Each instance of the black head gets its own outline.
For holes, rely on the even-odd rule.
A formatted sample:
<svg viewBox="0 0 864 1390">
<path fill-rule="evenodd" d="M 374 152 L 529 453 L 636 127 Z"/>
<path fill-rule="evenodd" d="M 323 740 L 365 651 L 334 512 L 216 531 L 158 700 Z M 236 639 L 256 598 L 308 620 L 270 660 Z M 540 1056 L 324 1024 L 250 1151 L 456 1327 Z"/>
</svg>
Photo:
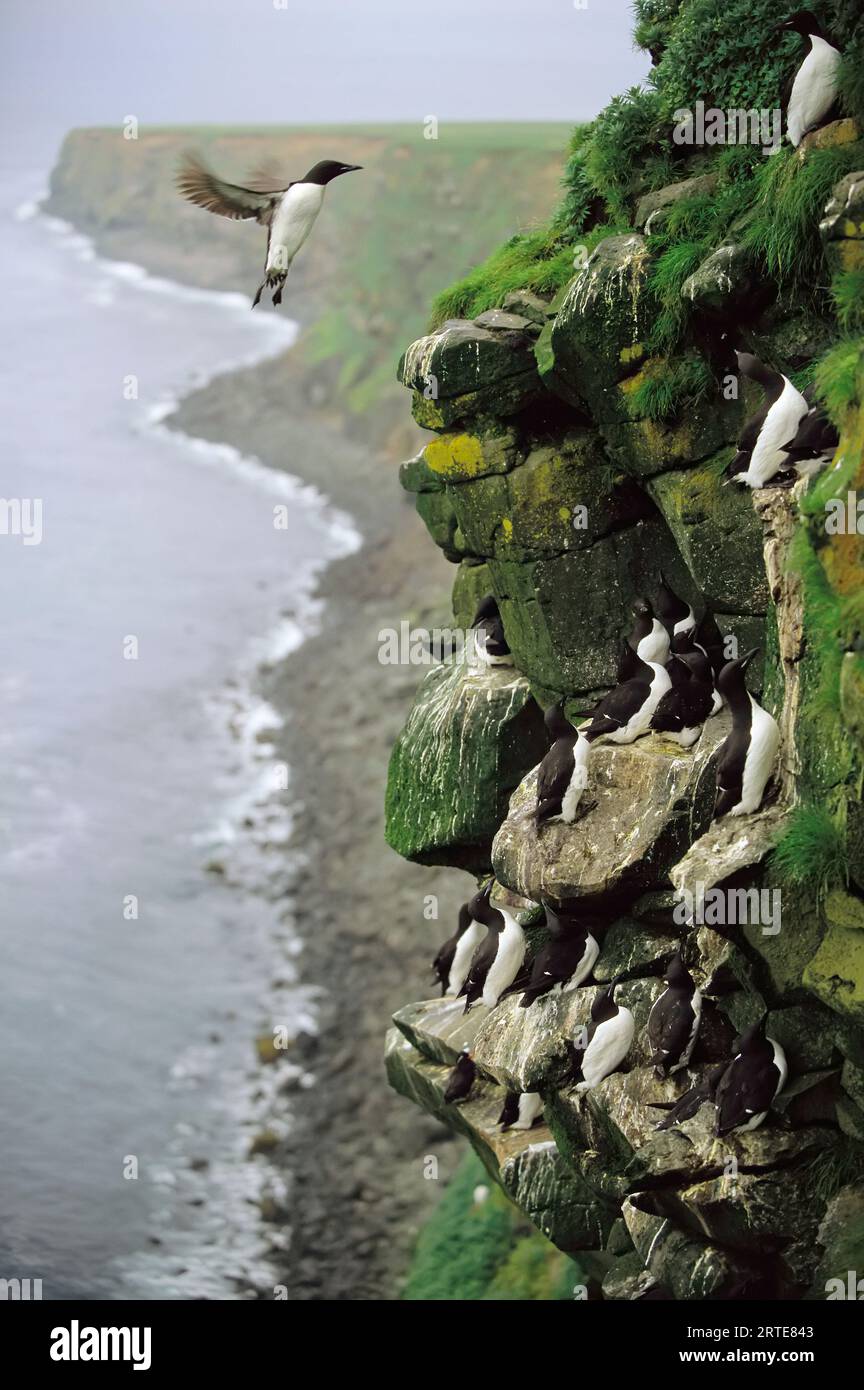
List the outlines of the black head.
<svg viewBox="0 0 864 1390">
<path fill-rule="evenodd" d="M 659 571 L 659 586 L 655 608 L 665 616 L 678 619 L 687 615 L 689 607 L 675 592 L 669 585 L 664 573 Z"/>
<path fill-rule="evenodd" d="M 823 33 L 822 26 L 811 10 L 798 10 L 786 20 L 779 23 L 772 32 L 778 33 L 783 32 L 796 32 L 802 35 L 816 35 L 821 37 Z"/>
<path fill-rule="evenodd" d="M 738 370 L 746 377 L 764 386 L 773 381 L 777 375 L 752 353 L 736 351 L 735 354 Z"/>
<path fill-rule="evenodd" d="M 717 689 L 727 700 L 741 694 L 746 688 L 744 677 L 746 668 L 754 656 L 758 654 L 760 648 L 753 648 L 742 657 L 726 663 L 717 677 Z"/>
<path fill-rule="evenodd" d="M 564 714 L 564 699 L 562 699 L 544 711 L 544 721 L 547 733 L 553 742 L 558 739 L 575 735 L 576 731 Z"/>
<path fill-rule="evenodd" d="M 651 603 L 647 600 L 640 597 L 635 600 L 632 607 L 632 611 L 635 617 L 640 618 L 653 619 L 653 609 Z"/>
<path fill-rule="evenodd" d="M 743 1033 L 739 1038 L 737 1044 L 738 1053 L 747 1053 L 758 1049 L 765 1040 L 765 1026 L 768 1016 L 765 1012 L 761 1018 Z"/>
<path fill-rule="evenodd" d="M 500 617 L 498 603 L 493 594 L 489 594 L 481 598 L 471 625 L 475 626 L 482 621 L 486 619 Z"/>
<path fill-rule="evenodd" d="M 330 160 L 323 160 L 315 164 L 299 182 L 324 185 L 343 174 L 361 169 L 363 167 Z"/>
<path fill-rule="evenodd" d="M 596 1025 L 615 1017 L 618 1012 L 618 1008 L 614 1001 L 614 993 L 618 980 L 614 980 L 607 988 L 601 991 L 592 1004 L 591 1013 L 592 1020 Z"/>
<path fill-rule="evenodd" d="M 491 903 L 491 893 L 496 880 L 492 876 L 484 886 L 471 901 L 471 914 L 473 919 L 487 926 L 494 925 L 503 927 L 503 919 L 500 913 Z"/>
<path fill-rule="evenodd" d="M 667 984 L 673 988 L 689 987 L 693 983 L 692 979 L 684 964 L 679 950 L 672 958 L 667 966 L 664 978 Z"/>
</svg>

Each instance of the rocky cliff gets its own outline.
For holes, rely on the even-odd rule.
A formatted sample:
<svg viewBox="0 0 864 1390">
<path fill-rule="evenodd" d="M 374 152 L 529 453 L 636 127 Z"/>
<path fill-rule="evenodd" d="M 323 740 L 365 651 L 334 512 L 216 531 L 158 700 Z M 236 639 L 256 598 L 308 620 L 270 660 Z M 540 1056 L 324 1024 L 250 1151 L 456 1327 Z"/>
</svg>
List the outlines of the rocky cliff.
<svg viewBox="0 0 864 1390">
<path fill-rule="evenodd" d="M 818 7 L 844 50 L 840 111 L 797 149 L 674 144 L 674 112 L 705 105 L 771 107 L 798 49 L 785 41 L 754 60 L 753 26 L 767 35 L 776 18 L 773 5 L 640 0 L 638 37 L 656 62 L 651 87 L 622 96 L 572 143 L 564 201 L 547 227 L 510 243 L 437 301 L 428 334 L 407 348 L 398 371 L 429 442 L 400 472 L 432 539 L 455 566 L 453 619 L 466 627 L 480 595 L 495 594 L 516 668 L 444 664 L 425 676 L 390 762 L 387 839 L 407 859 L 497 875 L 499 897 L 521 913 L 534 952 L 544 937 L 532 924 L 538 899 L 579 900 L 602 943 L 593 981 L 621 980 L 617 997 L 636 1017 L 635 1039 L 622 1067 L 583 1097 L 574 1088 L 567 1045 L 589 1021 L 594 983 L 520 1008 L 517 994 L 465 1014 L 461 999 L 406 1001 L 386 1041 L 390 1084 L 468 1139 L 502 1189 L 561 1250 L 579 1257 L 591 1295 L 612 1299 L 825 1298 L 828 1280 L 864 1266 L 864 543 L 854 507 L 864 492 L 864 170 L 860 21 L 847 3 Z M 712 615 L 731 655 L 757 645 L 763 656 L 749 683 L 779 723 L 783 742 L 772 787 L 759 813 L 713 822 L 717 751 L 730 725 L 724 711 L 689 752 L 653 734 L 628 747 L 596 746 L 589 776 L 590 811 L 573 826 L 533 827 L 533 771 L 546 748 L 540 708 L 561 697 L 573 715 L 614 683 L 617 653 L 635 597 L 656 591 L 660 570 L 698 613 Z M 727 368 L 729 338 L 820 395 L 841 433 L 834 461 L 814 482 L 755 490 L 724 485 L 723 471 L 760 396 Z M 660 1110 L 734 1054 L 735 1039 L 762 1014 L 789 1061 L 789 1078 L 764 1126 L 716 1139 L 710 1104 L 677 1128 L 656 1130 Z M 679 949 L 706 998 L 702 1027 L 687 1073 L 661 1082 L 650 1065 L 645 1025 L 668 962 Z M 542 1094 L 544 1123 L 530 1132 L 502 1132 L 496 1123 L 505 1087 Z M 720 888 L 724 902 L 779 902 L 780 916 L 684 914 L 676 904 Z M 444 1104 L 446 1075 L 467 1042 L 480 1074 L 466 1103 Z"/>
</svg>

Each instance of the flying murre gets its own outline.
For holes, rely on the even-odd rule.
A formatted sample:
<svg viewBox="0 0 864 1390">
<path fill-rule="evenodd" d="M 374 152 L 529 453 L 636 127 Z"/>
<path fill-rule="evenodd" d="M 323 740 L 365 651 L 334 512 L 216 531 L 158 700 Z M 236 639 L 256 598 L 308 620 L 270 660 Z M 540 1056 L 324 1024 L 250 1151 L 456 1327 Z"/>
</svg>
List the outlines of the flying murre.
<svg viewBox="0 0 864 1390">
<path fill-rule="evenodd" d="M 774 33 L 794 31 L 809 40 L 808 52 L 794 76 L 785 110 L 787 136 L 791 144 L 797 147 L 808 132 L 821 124 L 829 114 L 838 97 L 838 72 L 841 60 L 841 53 L 829 38 L 811 10 L 800 10 L 775 27 Z"/>
<path fill-rule="evenodd" d="M 784 1085 L 788 1071 L 784 1050 L 779 1043 L 765 1035 L 766 1014 L 739 1038 L 737 1054 L 726 1069 L 717 1087 L 715 1132 L 720 1138 L 734 1130 L 752 1131 L 762 1124 L 772 1103 Z"/>
<path fill-rule="evenodd" d="M 493 877 L 472 905 L 472 912 L 487 928 L 485 938 L 476 949 L 472 958 L 468 976 L 458 994 L 466 998 L 465 1013 L 479 998 L 488 1008 L 493 1008 L 516 979 L 523 965 L 526 948 L 526 940 L 521 926 L 507 909 L 490 903 L 491 892 L 495 882 Z"/>
<path fill-rule="evenodd" d="M 282 289 L 292 262 L 311 231 L 321 209 L 327 184 L 337 177 L 363 167 L 330 160 L 319 161 L 300 179 L 277 189 L 262 191 L 222 181 L 196 154 L 190 153 L 185 156 L 177 177 L 177 188 L 186 199 L 207 210 L 229 218 L 243 220 L 254 219 L 268 229 L 265 275 L 251 306 L 257 306 L 265 286 L 273 291 L 272 301 L 275 306 L 281 303 Z"/>
<path fill-rule="evenodd" d="M 749 814 L 759 810 L 768 780 L 774 768 L 780 741 L 779 729 L 775 720 L 754 698 L 747 689 L 744 674 L 747 666 L 759 649 L 754 648 L 739 659 L 728 663 L 718 677 L 718 688 L 729 706 L 732 716 L 732 729 L 720 749 L 717 766 L 718 792 L 714 813 L 715 819 L 727 814 L 734 816 Z"/>
<path fill-rule="evenodd" d="M 671 959 L 665 973 L 666 989 L 653 1004 L 647 1023 L 648 1040 L 652 1053 L 651 1062 L 659 1079 L 674 1073 L 688 1066 L 697 1037 L 702 1013 L 702 994 L 684 964 L 679 950 Z"/>
<path fill-rule="evenodd" d="M 560 820 L 567 824 L 573 824 L 587 781 L 588 762 L 590 751 L 590 739 L 571 724 L 564 714 L 564 703 L 563 699 L 545 711 L 544 720 L 552 745 L 538 766 L 535 819 L 538 831 L 548 822 Z"/>
<path fill-rule="evenodd" d="M 764 488 L 784 466 L 786 460 L 785 449 L 796 434 L 809 409 L 808 402 L 785 375 L 767 366 L 752 354 L 735 351 L 736 361 L 741 374 L 760 385 L 764 392 L 764 404 L 746 423 L 738 441 L 738 452 L 726 467 L 729 482 L 741 483 L 753 488 Z"/>
<path fill-rule="evenodd" d="M 477 895 L 463 905 L 459 909 L 456 931 L 440 948 L 432 964 L 432 970 L 441 986 L 441 994 L 456 995 L 466 979 L 472 954 L 485 935 L 485 927 L 472 916 L 472 907 Z"/>
<path fill-rule="evenodd" d="M 548 902 L 544 901 L 545 923 L 551 937 L 534 958 L 528 985 L 520 1001 L 520 1007 L 527 1008 L 537 999 L 548 994 L 576 988 L 590 975 L 599 954 L 599 945 L 586 925 L 576 917 L 561 910 L 556 911 Z"/>
</svg>

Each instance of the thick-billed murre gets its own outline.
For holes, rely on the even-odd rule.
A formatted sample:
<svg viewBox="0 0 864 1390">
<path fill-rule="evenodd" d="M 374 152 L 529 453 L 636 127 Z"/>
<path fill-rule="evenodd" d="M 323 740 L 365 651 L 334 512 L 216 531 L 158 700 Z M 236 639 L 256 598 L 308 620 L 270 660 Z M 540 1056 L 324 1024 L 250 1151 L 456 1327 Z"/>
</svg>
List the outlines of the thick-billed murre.
<svg viewBox="0 0 864 1390">
<path fill-rule="evenodd" d="M 788 19 L 777 25 L 774 32 L 796 32 L 808 40 L 808 53 L 794 75 L 785 109 L 786 134 L 791 144 L 796 148 L 807 133 L 824 122 L 838 99 L 838 74 L 842 56 L 811 10 L 799 10 Z"/>
<path fill-rule="evenodd" d="M 534 958 L 528 985 L 520 1000 L 520 1007 L 527 1008 L 537 999 L 553 992 L 562 992 L 579 986 L 588 978 L 599 955 L 599 945 L 586 924 L 579 917 L 557 909 L 544 900 L 545 925 L 551 937 Z"/>
<path fill-rule="evenodd" d="M 587 784 L 588 762 L 590 751 L 590 739 L 571 724 L 564 714 L 564 701 L 560 700 L 544 712 L 544 720 L 552 745 L 538 767 L 535 820 L 538 831 L 546 823 L 558 820 L 573 825 Z"/>
<path fill-rule="evenodd" d="M 190 153 L 185 156 L 177 177 L 177 188 L 186 199 L 209 211 L 233 219 L 254 220 L 267 227 L 268 235 L 264 278 L 252 302 L 252 308 L 257 305 L 265 286 L 273 291 L 272 301 L 275 306 L 281 303 L 282 289 L 293 260 L 310 233 L 321 209 L 327 184 L 337 177 L 363 167 L 332 160 L 319 161 L 300 179 L 281 188 L 263 191 L 226 182 L 217 176 L 197 155 Z"/>
<path fill-rule="evenodd" d="M 651 1061 L 658 1079 L 674 1073 L 688 1066 L 697 1037 L 702 1013 L 702 997 L 701 992 L 684 964 L 679 950 L 671 959 L 664 976 L 667 987 L 654 1003 L 650 1012 L 647 1025 L 648 1039 L 652 1054 Z"/>
<path fill-rule="evenodd" d="M 720 749 L 717 766 L 718 790 L 714 813 L 715 819 L 727 815 L 737 816 L 753 813 L 760 808 L 767 783 L 775 766 L 780 740 L 779 728 L 775 720 L 747 690 L 744 673 L 751 659 L 757 654 L 758 648 L 754 648 L 739 659 L 728 663 L 718 677 L 718 688 L 729 706 L 732 717 L 732 729 Z"/>
<path fill-rule="evenodd" d="M 738 441 L 738 451 L 725 470 L 730 476 L 727 481 L 744 484 L 752 488 L 763 488 L 771 482 L 786 463 L 785 449 L 795 437 L 802 421 L 809 412 L 809 403 L 785 375 L 767 366 L 752 354 L 735 351 L 738 369 L 744 376 L 760 385 L 764 392 L 764 405 L 747 421 Z"/>
<path fill-rule="evenodd" d="M 788 1071 L 784 1050 L 780 1044 L 765 1035 L 766 1014 L 750 1028 L 739 1038 L 737 1054 L 726 1069 L 717 1087 L 715 1133 L 721 1137 L 735 1130 L 752 1131 L 762 1124 L 772 1103 L 784 1085 Z"/>
</svg>

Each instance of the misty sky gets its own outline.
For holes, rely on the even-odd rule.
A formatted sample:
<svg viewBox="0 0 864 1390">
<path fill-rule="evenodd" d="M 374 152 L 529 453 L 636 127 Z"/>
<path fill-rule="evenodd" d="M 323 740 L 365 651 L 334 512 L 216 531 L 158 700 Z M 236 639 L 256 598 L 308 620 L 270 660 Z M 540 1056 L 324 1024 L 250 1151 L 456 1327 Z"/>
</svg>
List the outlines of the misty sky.
<svg viewBox="0 0 864 1390">
<path fill-rule="evenodd" d="M 310 123 L 438 119 L 517 119 L 574 120 L 594 115 L 611 95 L 641 79 L 648 69 L 648 56 L 633 50 L 631 0 L 587 0 L 587 8 L 577 8 L 573 0 L 288 0 L 2 0 L 0 7 L 0 110 L 6 135 L 29 145 L 59 139 L 71 126 L 120 123 L 129 114 L 143 123 Z"/>
</svg>

